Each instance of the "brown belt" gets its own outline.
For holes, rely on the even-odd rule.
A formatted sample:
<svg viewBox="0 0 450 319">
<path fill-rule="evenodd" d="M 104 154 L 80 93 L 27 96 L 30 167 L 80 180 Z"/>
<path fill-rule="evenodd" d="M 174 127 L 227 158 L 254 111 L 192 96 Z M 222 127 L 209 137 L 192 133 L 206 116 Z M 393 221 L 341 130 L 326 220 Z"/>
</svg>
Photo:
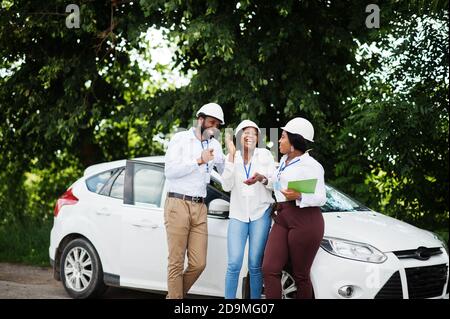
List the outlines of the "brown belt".
<svg viewBox="0 0 450 319">
<path fill-rule="evenodd" d="M 197 203 L 204 203 L 205 199 L 206 198 L 186 195 L 177 193 L 169 192 L 168 195 L 168 197 L 176 198 L 180 199 Z"/>
</svg>

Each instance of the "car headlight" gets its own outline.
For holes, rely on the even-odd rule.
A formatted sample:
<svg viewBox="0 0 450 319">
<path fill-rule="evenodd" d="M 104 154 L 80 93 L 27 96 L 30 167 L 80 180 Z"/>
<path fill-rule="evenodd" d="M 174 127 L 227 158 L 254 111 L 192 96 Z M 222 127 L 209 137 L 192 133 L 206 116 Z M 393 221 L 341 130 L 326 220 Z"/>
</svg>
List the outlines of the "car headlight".
<svg viewBox="0 0 450 319">
<path fill-rule="evenodd" d="M 328 237 L 324 237 L 321 243 L 321 247 L 328 252 L 339 257 L 360 261 L 372 263 L 382 263 L 388 258 L 385 254 L 374 247 L 368 244 L 355 242 L 336 238 Z"/>
</svg>

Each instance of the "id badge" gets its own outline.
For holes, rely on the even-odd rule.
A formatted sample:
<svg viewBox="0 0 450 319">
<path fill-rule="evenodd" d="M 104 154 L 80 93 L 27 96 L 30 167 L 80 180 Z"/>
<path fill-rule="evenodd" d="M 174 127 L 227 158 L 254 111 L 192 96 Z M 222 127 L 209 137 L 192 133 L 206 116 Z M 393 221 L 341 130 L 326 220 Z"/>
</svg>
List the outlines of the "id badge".
<svg viewBox="0 0 450 319">
<path fill-rule="evenodd" d="M 279 181 L 277 181 L 273 183 L 273 187 L 275 191 L 281 191 L 281 182 Z"/>
<path fill-rule="evenodd" d="M 254 185 L 248 185 L 244 184 L 242 187 L 242 195 L 246 197 L 253 196 L 255 195 L 255 189 Z"/>
</svg>

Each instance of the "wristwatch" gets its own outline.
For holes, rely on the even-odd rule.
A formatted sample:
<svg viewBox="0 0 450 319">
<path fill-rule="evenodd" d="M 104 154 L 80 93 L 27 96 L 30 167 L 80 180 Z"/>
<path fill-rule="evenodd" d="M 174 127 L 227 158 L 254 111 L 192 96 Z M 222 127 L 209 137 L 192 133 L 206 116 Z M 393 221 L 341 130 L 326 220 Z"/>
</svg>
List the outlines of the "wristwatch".
<svg viewBox="0 0 450 319">
<path fill-rule="evenodd" d="M 264 177 L 261 182 L 262 184 L 266 185 L 266 184 L 268 181 L 266 177 Z"/>
</svg>

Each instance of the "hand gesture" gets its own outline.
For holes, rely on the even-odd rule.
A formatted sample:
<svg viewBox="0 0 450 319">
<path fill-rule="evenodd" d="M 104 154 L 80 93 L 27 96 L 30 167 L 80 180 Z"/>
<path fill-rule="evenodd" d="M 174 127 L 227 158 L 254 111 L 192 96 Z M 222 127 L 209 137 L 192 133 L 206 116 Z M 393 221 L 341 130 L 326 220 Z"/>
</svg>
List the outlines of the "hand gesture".
<svg viewBox="0 0 450 319">
<path fill-rule="evenodd" d="M 256 183 L 258 181 L 252 177 L 248 179 L 243 182 L 247 185 L 252 185 Z"/>
<path fill-rule="evenodd" d="M 264 178 L 265 179 L 267 178 L 263 175 L 257 172 L 255 172 L 252 178 L 256 179 L 256 181 L 261 182 L 263 182 Z"/>
<path fill-rule="evenodd" d="M 231 135 L 228 133 L 226 133 L 225 137 L 225 141 L 227 149 L 230 155 L 231 154 L 234 158 L 234 156 L 236 152 L 236 148 L 233 142 L 233 140 L 232 135 Z"/>
<path fill-rule="evenodd" d="M 213 155 L 214 149 L 210 148 L 207 149 L 203 150 L 201 154 L 201 158 L 203 162 L 204 163 L 208 163 L 208 162 L 213 160 L 214 158 L 214 153 Z"/>
<path fill-rule="evenodd" d="M 255 173 L 251 178 L 250 178 L 243 182 L 248 185 L 252 185 L 256 183 L 257 182 L 262 182 L 264 180 L 265 176 L 256 172 Z"/>
<path fill-rule="evenodd" d="M 288 189 L 284 189 L 286 190 L 281 190 L 281 193 L 285 196 L 288 201 L 294 200 L 298 200 L 301 199 L 301 193 L 298 192 L 294 190 Z"/>
</svg>

